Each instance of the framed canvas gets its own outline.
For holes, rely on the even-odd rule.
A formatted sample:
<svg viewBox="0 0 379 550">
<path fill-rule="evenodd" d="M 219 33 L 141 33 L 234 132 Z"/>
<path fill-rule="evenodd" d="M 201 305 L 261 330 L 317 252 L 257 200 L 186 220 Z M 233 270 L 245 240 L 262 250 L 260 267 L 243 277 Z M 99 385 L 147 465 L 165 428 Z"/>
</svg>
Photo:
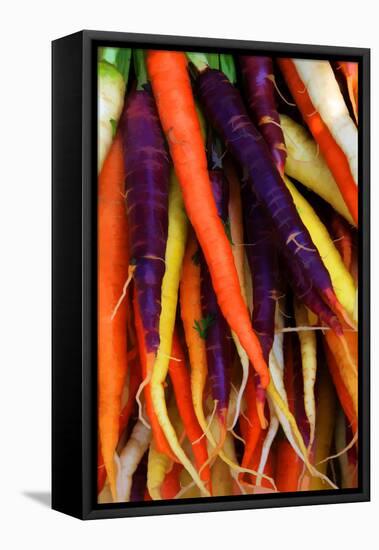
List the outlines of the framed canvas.
<svg viewBox="0 0 379 550">
<path fill-rule="evenodd" d="M 84 31 L 53 41 L 53 267 L 52 506 L 56 510 L 85 519 L 367 501 L 370 497 L 369 265 L 370 87 L 370 53 L 368 49 L 90 31 Z"/>
</svg>

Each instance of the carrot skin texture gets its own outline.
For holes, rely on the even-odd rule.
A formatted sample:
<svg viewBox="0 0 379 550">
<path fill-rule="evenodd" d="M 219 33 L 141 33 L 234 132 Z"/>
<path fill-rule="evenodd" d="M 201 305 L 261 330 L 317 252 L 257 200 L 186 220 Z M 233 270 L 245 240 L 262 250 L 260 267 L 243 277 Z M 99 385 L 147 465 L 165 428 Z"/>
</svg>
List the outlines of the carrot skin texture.
<svg viewBox="0 0 379 550">
<path fill-rule="evenodd" d="M 286 159 L 286 151 L 283 133 L 280 126 L 280 122 L 275 99 L 275 91 L 273 83 L 274 74 L 272 60 L 270 57 L 260 56 L 240 56 L 239 60 L 242 72 L 249 111 L 253 120 L 258 127 L 270 150 L 271 155 L 280 173 L 284 173 L 284 167 Z"/>
<path fill-rule="evenodd" d="M 216 295 L 213 288 L 210 274 L 206 263 L 201 253 L 201 293 L 202 311 L 203 319 L 211 317 L 212 321 L 206 333 L 205 340 L 207 359 L 208 373 L 208 377 L 212 391 L 213 399 L 217 401 L 217 411 L 224 416 L 223 420 L 225 420 L 225 413 L 228 407 L 230 390 L 230 382 L 228 370 L 231 360 L 231 344 L 229 328 L 222 314 L 218 304 Z M 219 217 L 225 225 L 228 217 L 228 184 L 221 170 L 214 170 L 209 172 L 214 197 Z"/>
<path fill-rule="evenodd" d="M 353 218 L 356 225 L 358 222 L 358 207 L 357 186 L 351 173 L 348 161 L 344 153 L 334 139 L 329 129 L 323 121 L 321 117 L 314 107 L 292 60 L 286 58 L 282 58 L 277 60 L 288 86 L 305 121 L 314 138 L 318 142 L 321 151 L 332 173 Z"/>
<path fill-rule="evenodd" d="M 187 69 L 185 53 L 149 50 L 147 54 L 147 66 L 163 129 L 168 140 L 176 174 L 182 188 L 184 202 L 188 216 L 194 228 L 208 265 L 220 308 L 231 329 L 236 333 L 257 372 L 261 376 L 262 386 L 266 387 L 269 382 L 269 371 L 263 357 L 259 342 L 252 329 L 247 308 L 242 296 L 230 245 L 221 222 L 218 217 L 207 170 L 207 160 Z"/>
<path fill-rule="evenodd" d="M 197 78 L 197 87 L 199 98 L 210 121 L 223 138 L 230 151 L 245 172 L 246 178 L 259 200 L 264 206 L 272 221 L 283 248 L 288 250 L 291 256 L 296 256 L 320 293 L 324 295 L 327 302 L 336 301 L 329 274 L 323 264 L 319 254 L 297 212 L 291 196 L 273 162 L 267 146 L 249 118 L 238 91 L 227 79 L 222 72 L 211 69 L 204 69 Z"/>
<path fill-rule="evenodd" d="M 123 197 L 124 183 L 124 171 L 121 140 L 119 134 L 114 141 L 101 171 L 98 184 L 98 383 L 99 431 L 101 450 L 113 495 L 115 495 L 115 466 L 113 460 L 119 436 L 119 418 L 121 406 L 121 396 L 127 372 L 127 312 L 128 302 L 125 298 L 112 319 L 113 314 L 128 276 L 128 230 Z"/>
<path fill-rule="evenodd" d="M 155 352 L 159 344 L 158 326 L 160 313 L 160 291 L 165 268 L 164 261 L 168 227 L 168 206 L 169 160 L 153 98 L 150 92 L 146 90 L 133 90 L 130 94 L 120 122 L 123 139 L 126 180 L 126 202 L 129 227 L 130 257 L 135 264 L 134 279 L 144 332 L 147 352 Z"/>
</svg>

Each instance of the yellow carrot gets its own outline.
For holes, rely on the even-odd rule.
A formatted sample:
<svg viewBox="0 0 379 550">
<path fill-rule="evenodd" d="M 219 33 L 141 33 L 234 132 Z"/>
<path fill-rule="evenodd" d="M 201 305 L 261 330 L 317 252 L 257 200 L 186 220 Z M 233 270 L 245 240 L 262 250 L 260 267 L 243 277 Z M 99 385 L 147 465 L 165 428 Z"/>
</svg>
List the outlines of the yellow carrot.
<svg viewBox="0 0 379 550">
<path fill-rule="evenodd" d="M 284 136 L 287 150 L 287 155 L 285 167 L 285 173 L 289 176 L 297 180 L 317 194 L 327 202 L 350 223 L 354 225 L 353 219 L 347 207 L 337 184 L 324 158 L 320 152 L 316 143 L 308 132 L 302 126 L 298 124 L 289 117 L 285 115 L 280 115 L 280 121 Z"/>
<path fill-rule="evenodd" d="M 326 476 L 328 462 L 321 462 L 330 455 L 331 446 L 335 424 L 336 408 L 336 397 L 332 382 L 329 374 L 326 368 L 321 373 L 319 387 L 319 392 L 315 438 L 315 444 L 314 463 L 320 473 Z M 321 477 L 311 479 L 309 490 L 321 490 L 330 488 Z"/>
<path fill-rule="evenodd" d="M 168 371 L 176 316 L 180 275 L 184 255 L 187 231 L 187 218 L 185 213 L 181 191 L 176 178 L 173 172 L 170 184 L 168 218 L 169 216 L 168 234 L 165 257 L 166 268 L 162 283 L 161 302 L 161 313 L 159 323 L 159 332 L 160 342 L 153 368 L 151 379 L 151 393 L 154 409 L 160 425 L 174 454 L 187 470 L 195 482 L 204 494 L 208 494 L 195 468 L 183 450 L 168 415 L 165 397 L 164 386 Z"/>
<path fill-rule="evenodd" d="M 316 412 L 314 388 L 316 378 L 317 364 L 317 347 L 315 331 L 307 330 L 298 330 L 298 336 L 300 344 L 302 363 L 302 368 L 304 388 L 304 405 L 305 411 L 310 427 L 310 433 L 309 448 L 311 448 L 313 443 L 315 431 L 316 417 Z M 309 326 L 307 310 L 304 305 L 295 300 L 294 305 L 296 324 L 300 328 Z"/>
<path fill-rule="evenodd" d="M 161 487 L 165 477 L 171 466 L 172 462 L 167 455 L 158 451 L 153 441 L 152 441 L 149 448 L 147 472 L 147 487 L 150 497 L 154 500 L 162 500 L 161 491 Z"/>
<path fill-rule="evenodd" d="M 326 228 L 322 223 L 314 210 L 289 179 L 284 176 L 285 183 L 290 192 L 301 219 L 308 230 L 312 240 L 315 246 L 318 250 L 325 266 L 329 273 L 336 296 L 346 311 L 350 318 L 356 320 L 354 317 L 355 311 L 356 290 L 353 278 L 346 268 L 339 253 L 334 244 Z"/>
</svg>

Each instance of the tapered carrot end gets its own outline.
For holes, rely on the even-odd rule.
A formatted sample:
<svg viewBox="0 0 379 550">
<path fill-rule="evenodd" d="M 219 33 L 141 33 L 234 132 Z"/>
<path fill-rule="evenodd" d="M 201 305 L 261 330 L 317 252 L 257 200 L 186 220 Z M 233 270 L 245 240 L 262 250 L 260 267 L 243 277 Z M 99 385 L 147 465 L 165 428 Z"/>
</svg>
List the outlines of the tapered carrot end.
<svg viewBox="0 0 379 550">
<path fill-rule="evenodd" d="M 338 300 L 333 290 L 331 289 L 324 290 L 324 294 L 328 302 L 331 306 L 334 311 L 338 314 L 349 327 L 356 330 L 356 324 L 351 319 L 345 309 Z M 331 323 L 331 328 L 335 331 L 337 335 L 343 335 L 343 330 L 342 326 L 336 318 L 335 322 Z"/>
<path fill-rule="evenodd" d="M 262 402 L 261 400 L 257 398 L 257 402 L 256 403 L 258 418 L 262 429 L 265 430 L 267 429 L 268 423 L 267 419 L 266 419 L 264 411 L 265 401 Z"/>
</svg>

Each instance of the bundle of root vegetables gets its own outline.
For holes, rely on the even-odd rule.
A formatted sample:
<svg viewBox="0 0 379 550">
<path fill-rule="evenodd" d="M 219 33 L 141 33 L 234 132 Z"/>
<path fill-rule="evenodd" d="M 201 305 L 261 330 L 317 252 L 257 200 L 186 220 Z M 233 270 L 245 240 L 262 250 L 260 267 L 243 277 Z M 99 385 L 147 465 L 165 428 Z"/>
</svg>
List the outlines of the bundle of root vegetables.
<svg viewBox="0 0 379 550">
<path fill-rule="evenodd" d="M 98 497 L 100 503 L 351 488 L 357 485 L 358 456 L 357 245 L 358 201 L 357 174 L 357 67 L 356 63 L 190 52 L 100 48 L 98 66 Z"/>
</svg>

